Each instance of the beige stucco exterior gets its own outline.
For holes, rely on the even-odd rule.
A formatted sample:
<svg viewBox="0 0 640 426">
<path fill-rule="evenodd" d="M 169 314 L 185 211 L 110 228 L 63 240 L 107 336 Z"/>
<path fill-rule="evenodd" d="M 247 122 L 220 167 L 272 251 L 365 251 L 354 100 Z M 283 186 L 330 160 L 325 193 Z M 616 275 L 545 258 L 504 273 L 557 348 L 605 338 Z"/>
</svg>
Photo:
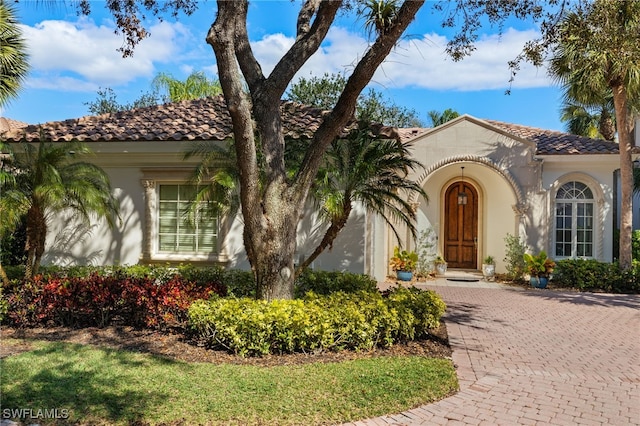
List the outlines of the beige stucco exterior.
<svg viewBox="0 0 640 426">
<path fill-rule="evenodd" d="M 438 237 L 437 252 L 443 253 L 444 196 L 448 186 L 461 180 L 464 166 L 464 181 L 473 187 L 478 196 L 477 251 L 474 269 L 480 269 L 483 258 L 490 255 L 497 260 L 497 272 L 504 272 L 505 238 L 508 234 L 520 236 L 533 251 L 545 250 L 553 254 L 554 236 L 554 198 L 559 186 L 575 180 L 585 183 L 593 190 L 596 209 L 594 230 L 595 242 L 594 258 L 605 261 L 612 261 L 613 237 L 614 172 L 618 167 L 619 156 L 611 154 L 576 155 L 537 155 L 534 142 L 515 137 L 473 117 L 464 116 L 410 139 L 413 154 L 425 167 L 409 176 L 421 184 L 430 198 L 409 200 L 415 205 L 418 231 L 432 229 Z M 228 217 L 221 221 L 218 253 L 196 255 L 170 255 L 158 253 L 155 240 L 156 212 L 155 200 L 158 184 L 164 182 L 184 182 L 197 160 L 183 160 L 183 154 L 189 143 L 173 141 L 114 141 L 88 143 L 96 155 L 93 161 L 108 172 L 121 205 L 121 222 L 113 230 L 99 222 L 83 228 L 74 227 L 63 214 L 52 223 L 44 262 L 63 264 L 133 264 L 141 262 L 191 262 L 218 263 L 230 267 L 249 268 L 243 246 L 241 216 Z M 368 213 L 356 205 L 347 226 L 332 248 L 314 262 L 313 268 L 367 273 L 382 280 L 389 274 L 388 259 L 397 244 L 414 249 L 417 243 L 406 230 L 399 226 L 401 241 L 397 240 L 382 218 Z M 324 231 L 324 226 L 309 207 L 299 226 L 298 261 L 311 252 Z"/>
<path fill-rule="evenodd" d="M 471 184 L 478 193 L 477 255 L 474 269 L 480 269 L 483 259 L 490 254 L 495 258 L 497 272 L 505 272 L 505 238 L 508 234 L 519 236 L 533 253 L 542 250 L 553 253 L 554 237 L 554 200 L 557 189 L 564 183 L 575 180 L 586 183 L 594 192 L 596 208 L 595 225 L 595 258 L 604 261 L 612 261 L 613 237 L 613 173 L 618 167 L 618 155 L 536 155 L 535 144 L 506 134 L 473 117 L 463 116 L 417 137 L 410 142 L 414 145 L 414 154 L 425 168 L 411 176 L 421 183 L 429 196 L 429 200 L 417 200 L 417 226 L 419 231 L 431 228 L 438 237 L 437 252 L 445 256 L 443 244 L 444 226 L 444 194 L 449 185 L 462 180 L 462 167 L 464 167 L 464 181 Z M 388 232 L 385 246 L 376 247 L 379 259 L 388 258 L 397 244 L 416 249 L 416 241 L 405 231 L 404 238 L 399 242 Z"/>
<path fill-rule="evenodd" d="M 109 228 L 105 221 L 96 221 L 88 225 L 78 224 L 65 215 L 59 215 L 51 222 L 44 262 L 62 265 L 82 264 L 103 265 L 117 264 L 126 265 L 141 263 L 187 263 L 218 264 L 232 268 L 249 269 L 249 264 L 244 250 L 242 218 L 239 214 L 221 219 L 218 252 L 209 254 L 172 254 L 160 253 L 157 246 L 157 194 L 159 183 L 184 183 L 198 160 L 184 160 L 183 154 L 190 144 L 183 142 L 94 142 L 88 144 L 96 155 L 90 160 L 104 169 L 110 177 L 113 188 L 119 200 L 121 221 L 113 228 Z M 328 270 L 365 271 L 366 217 L 361 207 L 355 206 L 346 229 L 336 240 L 332 249 L 324 253 L 314 262 L 313 267 Z M 299 226 L 298 255 L 299 261 L 313 251 L 325 230 L 310 205 Z"/>
</svg>

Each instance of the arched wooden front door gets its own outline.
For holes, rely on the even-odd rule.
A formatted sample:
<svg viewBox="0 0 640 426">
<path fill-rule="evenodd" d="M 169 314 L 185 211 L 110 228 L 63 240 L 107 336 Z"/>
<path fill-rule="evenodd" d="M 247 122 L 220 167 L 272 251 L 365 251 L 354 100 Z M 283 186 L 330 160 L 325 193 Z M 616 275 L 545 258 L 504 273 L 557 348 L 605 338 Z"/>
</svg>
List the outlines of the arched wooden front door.
<svg viewBox="0 0 640 426">
<path fill-rule="evenodd" d="M 466 182 L 459 181 L 450 185 L 445 194 L 445 230 L 444 255 L 449 268 L 477 269 L 478 209 L 478 197 L 477 192 L 473 186 Z M 458 204 L 458 195 L 461 191 L 467 194 L 467 204 Z"/>
</svg>

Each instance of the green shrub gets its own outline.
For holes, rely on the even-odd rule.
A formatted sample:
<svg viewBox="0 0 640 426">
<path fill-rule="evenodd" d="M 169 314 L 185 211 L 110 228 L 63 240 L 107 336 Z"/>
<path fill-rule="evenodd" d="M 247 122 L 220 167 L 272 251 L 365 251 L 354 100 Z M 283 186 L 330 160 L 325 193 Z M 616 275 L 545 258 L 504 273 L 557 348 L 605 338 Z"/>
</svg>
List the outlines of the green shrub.
<svg viewBox="0 0 640 426">
<path fill-rule="evenodd" d="M 414 287 L 406 288 L 399 286 L 385 293 L 389 301 L 389 306 L 402 314 L 400 318 L 406 318 L 406 323 L 402 324 L 404 331 L 401 330 L 398 334 L 398 340 L 411 340 L 424 337 L 428 334 L 428 330 L 439 326 L 440 320 L 446 309 L 446 305 L 438 295 L 432 291 L 422 291 Z"/>
<path fill-rule="evenodd" d="M 296 278 L 295 289 L 295 294 L 296 298 L 303 298 L 307 292 L 312 292 L 321 295 L 328 295 L 335 292 L 354 293 L 362 291 L 371 292 L 377 292 L 377 281 L 366 274 L 358 274 L 346 272 L 332 271 L 321 271 L 306 269 Z"/>
<path fill-rule="evenodd" d="M 4 320 L 8 311 L 9 305 L 7 300 L 4 296 L 3 288 L 1 284 L 0 285 L 0 325 Z"/>
<path fill-rule="evenodd" d="M 640 293 L 640 260 L 634 260 L 632 263 L 632 267 L 621 274 L 621 278 L 617 286 L 614 286 L 613 291 L 617 293 L 630 293 L 635 294 Z"/>
<path fill-rule="evenodd" d="M 565 259 L 557 262 L 557 266 L 553 277 L 553 281 L 557 286 L 562 287 L 576 288 L 581 291 L 603 291 L 613 293 L 638 293 L 640 290 L 640 262 L 634 261 L 632 268 L 624 272 L 620 271 L 619 265 L 615 263 L 600 262 L 593 259 Z"/>
<path fill-rule="evenodd" d="M 640 261 L 640 230 L 634 230 L 632 236 L 632 254 L 633 260 Z"/>
<path fill-rule="evenodd" d="M 506 254 L 504 260 L 508 278 L 512 280 L 521 280 L 526 269 L 524 257 L 527 248 L 525 244 L 521 241 L 520 237 L 509 234 L 504 238 L 506 246 Z"/>
<path fill-rule="evenodd" d="M 24 277 L 25 271 L 25 266 L 23 265 L 3 265 L 3 267 L 10 281 L 17 280 L 18 280 Z"/>
<path fill-rule="evenodd" d="M 256 298 L 256 284 L 253 273 L 251 271 L 247 271 L 235 269 L 227 269 L 229 270 L 224 270 L 221 281 L 226 285 L 228 294 L 238 297 L 247 297 Z"/>
<path fill-rule="evenodd" d="M 445 305 L 434 292 L 414 289 L 397 288 L 386 292 L 384 296 L 378 292 L 360 291 L 352 293 L 334 292 L 328 295 L 319 295 L 308 291 L 304 299 L 265 301 L 246 298 L 221 298 L 197 301 L 192 304 L 188 311 L 189 325 L 196 338 L 211 348 L 222 348 L 243 356 L 264 355 L 272 353 L 306 352 L 349 349 L 356 350 L 368 350 L 376 346 L 387 347 L 399 341 L 412 340 L 426 335 L 429 328 L 438 327 Z"/>
</svg>

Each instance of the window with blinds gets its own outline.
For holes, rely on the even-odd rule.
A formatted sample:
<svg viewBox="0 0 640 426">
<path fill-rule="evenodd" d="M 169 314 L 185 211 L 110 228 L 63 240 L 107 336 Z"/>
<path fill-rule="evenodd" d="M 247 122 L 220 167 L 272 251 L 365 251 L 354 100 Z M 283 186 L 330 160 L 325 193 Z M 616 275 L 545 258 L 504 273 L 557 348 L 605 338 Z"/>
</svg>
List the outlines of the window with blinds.
<svg viewBox="0 0 640 426">
<path fill-rule="evenodd" d="M 207 214 L 206 204 L 199 205 L 195 214 L 189 215 L 189 205 L 196 192 L 197 188 L 191 185 L 164 184 L 159 186 L 158 235 L 158 251 L 164 253 L 213 253 L 217 251 L 218 228 L 218 218 Z"/>
</svg>

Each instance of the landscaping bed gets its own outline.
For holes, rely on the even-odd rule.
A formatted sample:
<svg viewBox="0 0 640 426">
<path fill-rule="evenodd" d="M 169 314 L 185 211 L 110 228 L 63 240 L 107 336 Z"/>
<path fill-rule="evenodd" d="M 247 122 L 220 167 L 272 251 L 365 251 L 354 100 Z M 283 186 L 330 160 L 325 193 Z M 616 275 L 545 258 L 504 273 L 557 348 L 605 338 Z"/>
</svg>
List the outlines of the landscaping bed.
<svg viewBox="0 0 640 426">
<path fill-rule="evenodd" d="M 430 335 L 423 339 L 394 345 L 388 348 L 375 348 L 369 351 L 344 351 L 309 354 L 300 353 L 276 355 L 268 355 L 260 357 L 241 357 L 222 350 L 214 350 L 199 346 L 180 333 L 155 331 L 113 326 L 102 328 L 95 327 L 78 329 L 63 327 L 18 329 L 4 326 L 1 333 L 0 358 L 2 358 L 31 350 L 31 342 L 36 340 L 49 341 L 60 341 L 88 345 L 92 345 L 150 354 L 188 362 L 204 362 L 218 364 L 224 363 L 265 366 L 292 365 L 316 362 L 333 362 L 377 356 L 404 356 L 409 355 L 439 358 L 449 358 L 451 354 L 445 322 L 441 322 L 439 327 L 431 330 Z"/>
</svg>

